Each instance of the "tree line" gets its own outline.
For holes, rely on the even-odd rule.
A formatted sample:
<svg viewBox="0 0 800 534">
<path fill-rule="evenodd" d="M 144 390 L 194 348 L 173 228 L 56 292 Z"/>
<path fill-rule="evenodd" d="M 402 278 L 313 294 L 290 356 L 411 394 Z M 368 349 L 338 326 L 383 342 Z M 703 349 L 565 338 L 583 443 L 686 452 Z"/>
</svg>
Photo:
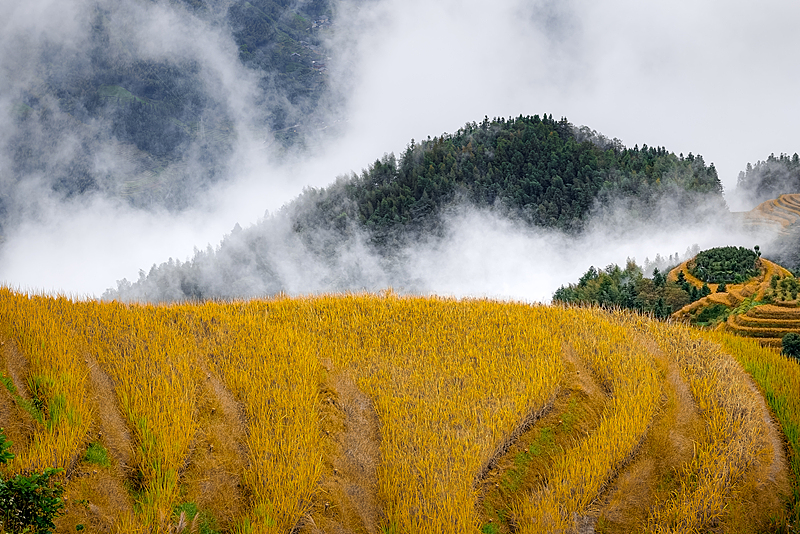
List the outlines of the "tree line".
<svg viewBox="0 0 800 534">
<path fill-rule="evenodd" d="M 665 318 L 692 301 L 701 298 L 700 293 L 692 293 L 690 287 L 685 286 L 680 282 L 668 282 L 665 274 L 654 268 L 651 278 L 645 277 L 641 268 L 632 260 L 628 260 L 624 270 L 614 263 L 601 270 L 592 267 L 579 279 L 578 283 L 560 287 L 553 296 L 554 302 L 584 305 L 596 305 L 608 308 L 623 308 L 651 314 L 659 318 Z"/>
</svg>

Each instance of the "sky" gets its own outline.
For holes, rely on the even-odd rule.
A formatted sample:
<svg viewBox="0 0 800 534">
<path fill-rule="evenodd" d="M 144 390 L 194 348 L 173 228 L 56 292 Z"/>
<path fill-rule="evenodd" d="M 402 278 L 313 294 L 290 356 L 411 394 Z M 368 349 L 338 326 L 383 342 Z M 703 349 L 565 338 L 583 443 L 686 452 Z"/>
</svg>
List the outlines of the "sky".
<svg viewBox="0 0 800 534">
<path fill-rule="evenodd" d="M 165 4 L 142 3 L 136 8 L 139 46 L 150 53 L 179 53 L 205 61 L 221 96 L 239 119 L 241 131 L 233 177 L 180 213 L 138 211 L 115 199 L 102 197 L 48 204 L 7 237 L 0 253 L 0 281 L 20 289 L 92 296 L 170 257 L 186 261 L 195 249 L 217 244 L 237 223 L 247 227 L 292 199 L 306 187 L 323 187 L 340 175 L 360 170 L 387 152 L 400 153 L 411 140 L 453 132 L 466 123 L 489 118 L 549 113 L 631 145 L 663 146 L 676 153 L 697 153 L 716 166 L 733 210 L 750 209 L 731 196 L 739 170 L 771 154 L 799 152 L 800 70 L 793 68 L 800 37 L 794 25 L 800 18 L 800 2 L 688 1 L 657 2 L 565 0 L 500 0 L 490 3 L 471 0 L 344 0 L 338 4 L 328 72 L 335 92 L 344 96 L 338 136 L 319 140 L 312 153 L 279 165 L 247 130 L 246 117 L 257 113 L 247 72 L 236 66 L 236 49 L 213 29 L 184 21 Z M 748 236 L 715 235 L 696 227 L 657 241 L 646 229 L 596 248 L 586 246 L 586 256 L 570 255 L 563 235 L 524 232 L 486 214 L 475 214 L 456 225 L 450 242 L 421 246 L 416 262 L 421 272 L 439 266 L 463 267 L 456 278 L 443 268 L 429 277 L 430 292 L 544 300 L 560 285 L 575 280 L 589 265 L 683 251 L 693 244 L 748 244 Z M 25 62 L 13 35 L 69 41 L 80 40 L 80 23 L 89 0 L 15 2 L 0 0 L 0 36 L 0 69 L 24 79 L 37 64 Z M 509 241 L 503 252 L 490 255 L 495 264 L 511 250 L 523 251 L 504 261 L 513 274 L 490 262 L 485 249 Z M 544 246 L 556 252 L 553 262 L 533 262 Z M 598 229 L 592 239 L 603 240 L 609 229 Z M 532 271 L 539 272 L 540 282 L 531 287 Z"/>
</svg>

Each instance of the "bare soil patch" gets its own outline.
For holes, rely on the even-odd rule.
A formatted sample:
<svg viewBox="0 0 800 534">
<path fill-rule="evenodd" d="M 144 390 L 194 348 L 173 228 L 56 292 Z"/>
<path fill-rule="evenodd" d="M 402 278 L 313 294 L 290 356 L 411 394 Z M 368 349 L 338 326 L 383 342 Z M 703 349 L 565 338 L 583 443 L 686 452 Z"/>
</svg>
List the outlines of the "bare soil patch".
<svg viewBox="0 0 800 534">
<path fill-rule="evenodd" d="M 303 523 L 300 532 L 317 533 L 354 534 L 358 533 L 377 534 L 384 518 L 383 506 L 379 499 L 377 469 L 381 460 L 381 447 L 380 422 L 372 403 L 345 372 L 336 372 L 321 386 L 322 414 L 322 426 L 325 437 L 326 462 L 319 495 L 311 512 Z"/>
<path fill-rule="evenodd" d="M 206 380 L 200 386 L 202 391 L 198 396 L 198 416 L 199 428 L 183 479 L 186 490 L 185 502 L 195 502 L 199 510 L 209 513 L 216 521 L 218 528 L 229 529 L 233 527 L 234 522 L 246 514 L 247 501 L 241 476 L 248 463 L 247 446 L 240 440 L 247 435 L 247 429 L 244 408 L 218 378 L 206 371 Z"/>
<path fill-rule="evenodd" d="M 13 444 L 11 450 L 13 452 L 23 450 L 29 445 L 34 429 L 34 422 L 30 415 L 18 406 L 14 398 L 4 385 L 0 384 L 0 425 L 4 430 L 5 435 Z M 28 373 L 28 363 L 20 353 L 14 341 L 0 340 L 0 353 L 3 366 L 0 372 L 11 379 L 19 395 L 23 398 L 30 399 L 25 380 Z"/>
</svg>

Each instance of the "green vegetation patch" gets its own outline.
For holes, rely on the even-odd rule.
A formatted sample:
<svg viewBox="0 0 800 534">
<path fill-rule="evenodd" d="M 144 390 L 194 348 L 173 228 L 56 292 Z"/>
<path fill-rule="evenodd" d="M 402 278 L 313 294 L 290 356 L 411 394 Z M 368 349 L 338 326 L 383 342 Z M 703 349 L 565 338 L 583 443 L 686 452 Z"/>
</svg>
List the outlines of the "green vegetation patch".
<svg viewBox="0 0 800 534">
<path fill-rule="evenodd" d="M 63 485 L 53 478 L 63 470 L 48 468 L 41 473 L 18 474 L 8 478 L 0 476 L 0 530 L 4 532 L 49 534 L 55 530 L 54 520 L 64 513 L 64 502 L 62 498 L 64 491 Z M 6 439 L 4 431 L 0 427 L 0 464 L 4 464 L 14 459 L 14 454 L 9 452 L 12 443 Z"/>
<path fill-rule="evenodd" d="M 693 318 L 695 323 L 701 326 L 709 326 L 726 320 L 732 310 L 723 304 L 716 303 L 705 307 Z"/>
<path fill-rule="evenodd" d="M 185 525 L 189 526 L 189 531 L 199 534 L 218 534 L 219 532 L 216 528 L 216 522 L 215 518 L 206 512 L 199 509 L 196 503 L 192 502 L 188 502 L 179 505 L 175 508 L 174 513 L 176 524 L 180 524 L 182 516 Z"/>
<path fill-rule="evenodd" d="M 13 114 L 19 118 L 26 118 L 29 114 L 33 112 L 33 108 L 23 103 L 14 103 L 11 108 Z"/>
<path fill-rule="evenodd" d="M 759 255 L 756 251 L 741 247 L 728 246 L 715 248 L 700 252 L 688 265 L 689 272 L 695 277 L 707 283 L 741 283 L 759 274 L 756 264 Z"/>
<path fill-rule="evenodd" d="M 780 279 L 777 275 L 773 275 L 771 280 L 769 289 L 765 293 L 765 300 L 769 302 L 778 302 L 793 301 L 797 300 L 800 289 L 800 283 L 796 277 L 788 277 Z"/>
<path fill-rule="evenodd" d="M 732 310 L 732 314 L 738 315 L 747 313 L 751 309 L 767 303 L 761 301 L 755 300 L 755 295 L 744 299 L 736 308 Z"/>
<path fill-rule="evenodd" d="M 520 493 L 546 482 L 543 471 L 571 442 L 575 430 L 595 423 L 587 411 L 586 406 L 573 396 L 562 410 L 548 415 L 549 423 L 529 433 L 530 441 L 526 439 L 523 446 L 513 455 L 513 463 L 505 468 L 496 485 L 496 489 L 491 491 L 482 503 L 488 520 L 481 525 L 481 532 L 485 534 L 498 534 L 515 531 L 514 520 L 508 505 Z"/>
<path fill-rule="evenodd" d="M 782 352 L 788 356 L 798 359 L 800 359 L 800 334 L 794 332 L 790 332 L 783 336 L 782 341 Z"/>
<path fill-rule="evenodd" d="M 94 442 L 89 445 L 84 456 L 84 461 L 104 467 L 110 467 L 110 462 L 107 450 L 100 442 Z"/>
<path fill-rule="evenodd" d="M 146 100 L 138 97 L 123 87 L 114 85 L 102 85 L 98 90 L 99 96 L 106 98 L 115 98 L 120 101 L 130 103 L 137 102 L 141 104 L 151 104 Z"/>
<path fill-rule="evenodd" d="M 34 420 L 43 425 L 45 420 L 44 415 L 38 406 L 36 402 L 30 402 L 20 396 L 11 378 L 4 375 L 0 375 L 0 381 L 11 394 L 16 404 L 30 415 Z"/>
</svg>

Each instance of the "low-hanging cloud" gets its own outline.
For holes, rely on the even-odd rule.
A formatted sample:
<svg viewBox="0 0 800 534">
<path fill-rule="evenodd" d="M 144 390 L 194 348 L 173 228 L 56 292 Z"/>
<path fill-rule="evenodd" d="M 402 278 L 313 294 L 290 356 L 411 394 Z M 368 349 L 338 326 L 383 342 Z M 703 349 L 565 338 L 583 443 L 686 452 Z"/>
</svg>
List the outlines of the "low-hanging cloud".
<svg viewBox="0 0 800 534">
<path fill-rule="evenodd" d="M 237 226 L 218 247 L 196 252 L 189 263 L 171 261 L 140 274 L 138 280 L 119 282 L 117 290 L 107 292 L 103 297 L 137 301 L 168 301 L 204 298 L 243 298 L 264 297 L 282 293 L 293 295 L 349 291 L 377 291 L 390 287 L 401 294 L 430 294 L 549 302 L 557 287 L 575 282 L 592 265 L 599 268 L 634 260 L 651 274 L 654 266 L 665 270 L 694 255 L 698 250 L 722 244 L 752 247 L 757 244 L 767 252 L 776 234 L 766 229 L 746 229 L 739 219 L 720 211 L 718 198 L 710 197 L 697 219 L 682 219 L 679 207 L 666 200 L 645 218 L 632 212 L 629 205 L 621 202 L 597 209 L 581 233 L 531 226 L 494 207 L 479 208 L 459 200 L 443 209 L 433 231 L 387 235 L 392 244 L 375 246 L 375 236 L 351 221 L 336 227 L 314 221 L 316 213 L 303 210 L 313 202 L 305 202 L 298 202 L 246 229 Z M 708 224 L 713 213 L 715 224 Z"/>
<path fill-rule="evenodd" d="M 694 251 L 724 244 L 751 248 L 760 242 L 762 247 L 775 237 L 767 232 L 756 233 L 745 229 L 732 220 L 718 219 L 716 226 L 703 221 L 687 224 L 677 221 L 665 210 L 646 219 L 632 216 L 625 208 L 595 219 L 584 232 L 576 235 L 555 230 L 526 227 L 490 211 L 465 208 L 449 219 L 446 238 L 432 240 L 408 251 L 408 272 L 423 292 L 461 296 L 475 296 L 543 302 L 549 302 L 558 287 L 576 282 L 590 267 L 603 268 L 611 264 L 624 265 L 629 258 L 642 267 L 653 262 L 659 256 L 677 258 L 669 266 L 674 266 Z"/>
</svg>

